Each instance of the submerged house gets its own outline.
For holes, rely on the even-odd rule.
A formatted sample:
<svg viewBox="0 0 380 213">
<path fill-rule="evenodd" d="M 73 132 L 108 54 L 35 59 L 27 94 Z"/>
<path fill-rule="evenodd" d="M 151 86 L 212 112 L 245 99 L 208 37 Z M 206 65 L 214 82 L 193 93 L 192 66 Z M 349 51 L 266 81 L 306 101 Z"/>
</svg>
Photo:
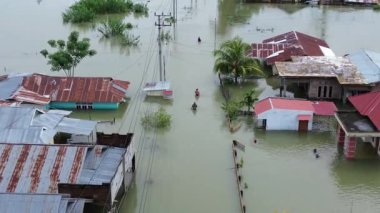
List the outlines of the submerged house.
<svg viewBox="0 0 380 213">
<path fill-rule="evenodd" d="M 344 147 L 344 154 L 347 159 L 354 159 L 356 154 L 356 146 L 358 142 L 366 142 L 371 143 L 373 147 L 377 150 L 378 155 L 380 155 L 380 148 L 379 144 L 380 140 L 380 92 L 372 92 L 368 93 L 349 97 L 348 99 L 354 107 L 356 111 L 347 111 L 337 112 L 335 115 L 336 120 L 338 121 L 337 136 L 337 140 L 338 144 Z"/>
<path fill-rule="evenodd" d="M 249 56 L 263 60 L 267 65 L 272 65 L 278 61 L 291 61 L 291 56 L 335 56 L 334 52 L 330 49 L 328 45 L 324 40 L 302 33 L 295 31 L 292 31 L 270 38 L 263 40 L 262 43 L 254 43 L 251 45 L 251 49 L 249 53 Z"/>
<path fill-rule="evenodd" d="M 135 159 L 133 143 L 128 144 L 128 148 L 122 148 L 99 145 L 86 146 L 72 145 L 47 145 L 25 144 L 8 144 L 0 143 L 0 193 L 49 194 L 68 194 L 72 198 L 83 198 L 97 205 L 102 205 L 110 209 L 130 184 L 135 170 L 134 159 Z"/>
<path fill-rule="evenodd" d="M 16 101 L 26 103 L 41 105 L 47 108 L 56 109 L 117 109 L 120 103 L 124 102 L 127 90 L 129 86 L 129 81 L 115 80 L 111 78 L 99 77 L 64 77 L 50 76 L 39 74 L 20 74 L 12 75 L 0 76 L 0 100 L 5 101 Z"/>
<path fill-rule="evenodd" d="M 305 100 L 295 99 L 290 99 L 275 97 L 270 97 L 259 101 L 255 103 L 254 109 L 256 116 L 256 125 L 267 130 L 297 130 L 301 132 L 312 130 L 313 120 L 313 116 L 316 115 L 330 116 L 334 115 L 335 111 L 337 110 L 334 103 L 330 102 L 314 102 Z"/>
<path fill-rule="evenodd" d="M 372 89 L 373 85 L 369 83 L 365 77 L 355 64 L 352 63 L 348 58 L 342 57 L 311 57 L 292 57 L 292 62 L 275 62 L 273 69 L 273 74 L 278 76 L 281 82 L 281 86 L 283 90 L 279 96 L 286 96 L 286 92 L 288 84 L 294 84 L 305 90 L 307 98 L 314 99 L 333 99 L 344 100 L 349 96 L 369 91 Z"/>
</svg>

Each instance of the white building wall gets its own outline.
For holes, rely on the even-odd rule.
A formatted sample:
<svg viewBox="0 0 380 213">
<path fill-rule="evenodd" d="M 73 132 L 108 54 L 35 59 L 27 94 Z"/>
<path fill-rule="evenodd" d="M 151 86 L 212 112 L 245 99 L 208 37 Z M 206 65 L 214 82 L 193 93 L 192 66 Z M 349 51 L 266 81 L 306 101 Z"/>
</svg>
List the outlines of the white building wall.
<svg viewBox="0 0 380 213">
<path fill-rule="evenodd" d="M 299 121 L 298 120 L 298 115 L 311 115 L 313 119 L 313 112 L 311 111 L 290 110 L 282 109 L 273 109 L 265 112 L 257 116 L 258 119 L 266 119 L 266 130 L 298 130 Z M 308 123 L 308 130 L 312 130 L 312 118 Z"/>
</svg>

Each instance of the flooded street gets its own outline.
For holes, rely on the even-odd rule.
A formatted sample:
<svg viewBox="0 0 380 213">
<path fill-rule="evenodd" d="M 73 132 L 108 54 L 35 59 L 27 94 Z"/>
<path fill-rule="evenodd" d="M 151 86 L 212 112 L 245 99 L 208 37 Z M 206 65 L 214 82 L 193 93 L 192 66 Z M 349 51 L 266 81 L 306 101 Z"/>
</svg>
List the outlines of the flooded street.
<svg viewBox="0 0 380 213">
<path fill-rule="evenodd" d="M 153 13 L 171 13 L 172 0 L 151 0 L 148 5 L 150 11 L 148 17 L 125 16 L 125 21 L 137 26 L 132 33 L 140 37 L 140 45 L 135 48 L 125 48 L 112 41 L 104 41 L 92 24 L 82 25 L 63 24 L 61 14 L 75 1 L 42 0 L 38 1 L 26 0 L 1 0 L 0 7 L 0 73 L 29 72 L 62 75 L 64 73 L 52 73 L 39 51 L 48 47 L 47 40 L 52 39 L 66 39 L 71 31 L 78 30 L 81 37 L 91 38 L 91 47 L 99 52 L 93 57 L 84 59 L 77 68 L 76 76 L 107 76 L 132 82 L 128 93 L 131 100 L 116 111 L 74 112 L 77 117 L 96 120 L 116 120 L 116 124 L 99 126 L 98 131 L 113 132 L 134 132 L 137 145 L 137 171 L 135 183 L 121 203 L 120 212 L 129 213 L 182 213 L 205 212 L 231 213 L 240 211 L 236 181 L 233 169 L 231 142 L 235 139 L 246 145 L 245 153 L 238 155 L 244 158 L 243 181 L 248 184 L 244 197 L 248 212 L 274 212 L 311 213 L 334 212 L 373 213 L 380 212 L 380 161 L 366 144 L 359 146 L 358 160 L 347 162 L 336 146 L 334 129 L 330 132 L 301 134 L 297 132 L 267 132 L 253 129 L 252 119 L 245 119 L 242 127 L 235 133 L 230 133 L 226 125 L 224 114 L 220 107 L 224 100 L 220 92 L 217 76 L 213 73 L 214 58 L 211 52 L 223 41 L 239 36 L 247 43 L 259 42 L 268 37 L 294 30 L 325 39 L 338 56 L 363 48 L 380 52 L 380 43 L 378 37 L 380 33 L 380 13 L 368 8 L 336 7 L 306 7 L 302 5 L 240 4 L 233 0 L 178 0 L 178 24 L 174 27 L 164 27 L 174 38 L 162 47 L 165 58 L 167 79 L 171 81 L 174 92 L 174 100 L 170 102 L 158 99 L 145 99 L 140 89 L 144 83 L 158 79 L 158 56 L 156 18 Z M 140 116 L 157 108 L 162 105 L 172 116 L 172 127 L 163 132 L 144 131 L 140 125 Z M 259 99 L 278 94 L 278 90 L 272 89 L 263 78 L 254 84 L 261 93 Z M 194 88 L 199 88 L 201 93 L 196 114 L 189 109 L 194 100 Z M 316 160 L 312 152 L 315 147 L 319 150 L 321 158 Z M 235 90 L 248 90 L 247 86 L 238 86 Z M 202 43 L 197 43 L 198 36 L 202 38 Z M 254 138 L 258 140 L 257 144 L 252 143 Z"/>
</svg>

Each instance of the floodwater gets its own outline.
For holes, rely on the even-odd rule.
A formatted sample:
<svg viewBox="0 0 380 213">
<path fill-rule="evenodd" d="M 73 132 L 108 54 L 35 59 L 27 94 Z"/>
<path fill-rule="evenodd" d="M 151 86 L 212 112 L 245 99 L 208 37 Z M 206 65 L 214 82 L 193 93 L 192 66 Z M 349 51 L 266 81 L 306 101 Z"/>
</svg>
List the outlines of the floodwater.
<svg viewBox="0 0 380 213">
<path fill-rule="evenodd" d="M 45 60 L 38 52 L 48 46 L 46 42 L 50 39 L 65 39 L 72 30 L 79 30 L 81 35 L 90 38 L 92 47 L 99 52 L 96 56 L 84 60 L 77 68 L 77 76 L 108 76 L 132 82 L 128 94 L 131 99 L 128 106 L 124 104 L 118 111 L 74 112 L 77 117 L 100 120 L 116 120 L 116 124 L 100 126 L 98 131 L 115 132 L 134 132 L 137 145 L 137 171 L 136 180 L 125 199 L 121 200 L 120 212 L 131 213 L 149 212 L 154 213 L 169 212 L 178 213 L 209 212 L 228 213 L 240 211 L 236 182 L 233 170 L 231 142 L 234 138 L 246 145 L 246 151 L 238 155 L 245 161 L 242 170 L 243 180 L 248 186 L 243 193 L 248 212 L 292 212 L 296 213 L 345 212 L 371 213 L 380 212 L 380 162 L 368 146 L 361 144 L 358 153 L 360 160 L 346 161 L 336 146 L 334 132 L 299 134 L 295 132 L 265 132 L 253 129 L 252 119 L 243 119 L 243 126 L 235 133 L 230 133 L 225 124 L 225 118 L 220 106 L 223 101 L 218 85 L 218 80 L 212 71 L 214 59 L 212 55 L 215 46 L 238 35 L 246 42 L 258 42 L 265 38 L 292 30 L 296 30 L 325 39 L 336 54 L 341 55 L 363 48 L 380 52 L 380 43 L 378 39 L 380 32 L 380 14 L 369 8 L 337 7 L 306 7 L 302 5 L 287 5 L 241 4 L 234 0 L 178 0 L 178 24 L 174 27 L 165 27 L 172 35 L 174 39 L 163 45 L 167 78 L 172 82 L 175 98 L 171 103 L 157 99 L 144 99 L 141 93 L 141 84 L 158 79 L 157 29 L 154 25 L 156 18 L 153 13 L 171 13 L 172 0 L 151 0 L 148 4 L 150 12 L 148 17 L 128 16 L 124 19 L 138 26 L 132 32 L 140 36 L 141 46 L 134 48 L 123 48 L 114 41 L 103 41 L 93 24 L 81 25 L 62 24 L 61 13 L 75 1 L 41 0 L 1 0 L 0 7 L 0 74 L 18 72 L 38 72 L 51 74 Z M 162 105 L 172 116 L 172 128 L 161 132 L 145 131 L 140 127 L 140 116 L 157 108 Z M 268 86 L 266 80 L 260 79 L 255 84 L 232 87 L 233 95 L 256 86 L 261 98 L 275 94 L 279 91 Z M 195 101 L 193 93 L 195 88 L 200 88 L 201 96 L 197 101 L 199 107 L 195 114 L 190 111 L 191 102 Z M 312 152 L 315 147 L 319 150 L 321 158 L 316 160 Z M 199 35 L 202 40 L 201 44 L 196 43 Z M 252 143 L 254 138 L 258 140 L 257 144 Z"/>
</svg>

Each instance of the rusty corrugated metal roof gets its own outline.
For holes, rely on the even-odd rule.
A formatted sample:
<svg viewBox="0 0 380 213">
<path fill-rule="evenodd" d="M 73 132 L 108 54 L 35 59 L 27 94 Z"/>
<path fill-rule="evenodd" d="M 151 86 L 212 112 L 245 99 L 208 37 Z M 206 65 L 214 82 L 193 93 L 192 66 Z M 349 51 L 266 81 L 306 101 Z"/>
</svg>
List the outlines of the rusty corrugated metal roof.
<svg viewBox="0 0 380 213">
<path fill-rule="evenodd" d="M 51 101 L 62 102 L 75 102 L 84 103 L 107 102 L 120 102 L 124 99 L 126 90 L 128 89 L 129 81 L 115 80 L 111 78 L 99 77 L 57 77 L 38 74 L 33 74 L 28 76 L 24 76 L 21 86 L 17 90 L 11 97 L 16 100 L 30 103 L 41 104 L 46 104 Z"/>
<path fill-rule="evenodd" d="M 354 96 L 352 96 L 348 97 L 349 100 L 360 114 L 364 116 L 367 116 L 376 127 L 379 132 L 380 130 L 380 92 L 378 91 L 376 92 L 371 92 Z"/>
<path fill-rule="evenodd" d="M 58 146 L 34 145 L 0 144 L 0 192 L 5 192 L 10 193 L 14 192 L 21 193 L 57 193 L 57 183 L 75 183 L 79 175 L 84 161 L 84 157 L 88 147 L 72 146 Z"/>
<path fill-rule="evenodd" d="M 0 193 L 58 193 L 58 183 L 83 184 L 94 184 L 111 183 L 118 168 L 124 158 L 125 148 L 108 147 L 99 145 L 95 146 L 79 146 L 57 145 L 33 145 L 11 144 L 0 144 Z"/>
<path fill-rule="evenodd" d="M 251 45 L 251 51 L 249 55 L 253 57 L 264 59 L 268 65 L 272 65 L 276 61 L 286 61 L 291 59 L 291 56 L 324 56 L 325 52 L 320 47 L 329 48 L 328 44 L 324 40 L 314 37 L 296 31 L 292 31 L 270 38 L 266 39 L 261 43 L 255 43 Z"/>
<path fill-rule="evenodd" d="M 357 67 L 353 64 L 346 58 L 340 57 L 314 57 L 306 56 L 304 57 L 292 57 L 293 62 L 275 62 L 275 67 L 277 70 L 279 76 L 291 78 L 291 77 L 295 77 L 299 78 L 304 77 L 314 77 L 316 78 L 320 77 L 325 78 L 327 77 L 336 78 L 340 84 L 357 84 L 355 85 L 367 84 L 367 81 L 357 69 Z"/>
</svg>

